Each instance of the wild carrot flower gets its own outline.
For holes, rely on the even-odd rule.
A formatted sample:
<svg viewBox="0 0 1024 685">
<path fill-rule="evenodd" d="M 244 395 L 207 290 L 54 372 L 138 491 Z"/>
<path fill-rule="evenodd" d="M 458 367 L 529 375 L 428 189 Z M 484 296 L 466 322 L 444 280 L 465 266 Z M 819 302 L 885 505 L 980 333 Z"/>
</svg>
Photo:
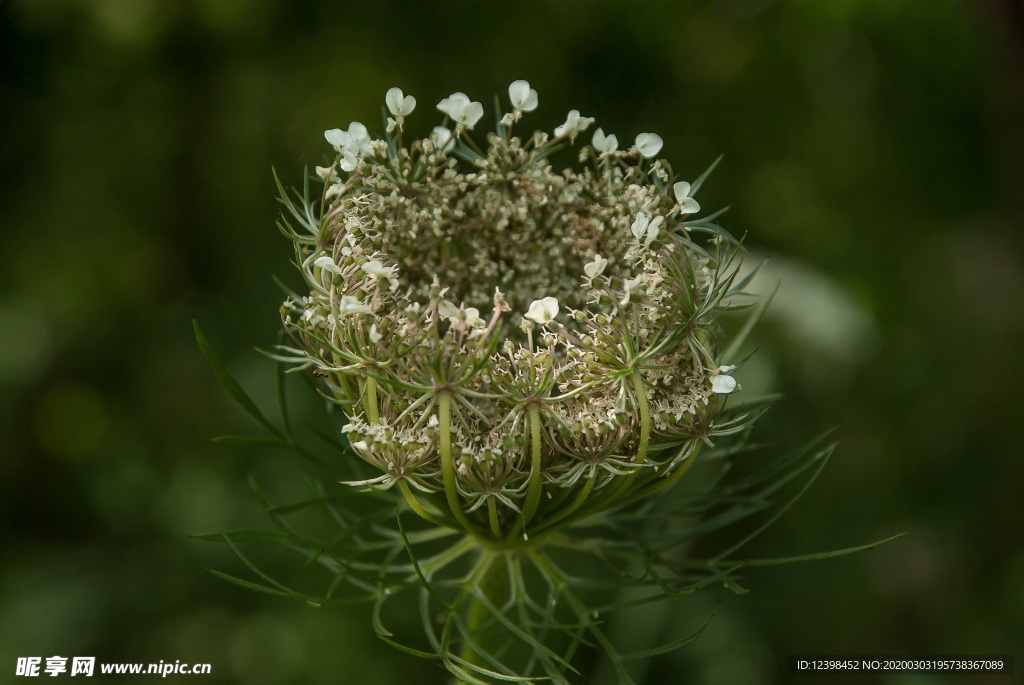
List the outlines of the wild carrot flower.
<svg viewBox="0 0 1024 685">
<path fill-rule="evenodd" d="M 336 576 L 327 598 L 343 580 L 375 596 L 375 625 L 382 638 L 395 645 L 378 614 L 394 588 L 418 587 L 429 651 L 464 683 L 542 675 L 563 683 L 574 653 L 589 632 L 621 669 L 621 661 L 559 562 L 560 550 L 593 553 L 612 563 L 630 556 L 647 571 L 618 573 L 612 581 L 672 594 L 709 582 L 731 582 L 733 548 L 706 564 L 707 581 L 661 553 L 691 535 L 686 525 L 663 530 L 655 547 L 620 526 L 653 524 L 659 493 L 680 479 L 718 438 L 742 432 L 756 412 L 729 412 L 725 403 L 739 390 L 732 349 L 721 351 L 719 315 L 737 304 L 745 283 L 735 283 L 738 243 L 713 221 L 687 218 L 701 209 L 693 197 L 711 169 L 691 183 L 676 181 L 657 134 L 641 133 L 628 151 L 600 128 L 579 152 L 581 168 L 557 168 L 552 159 L 595 121 L 573 109 L 554 131 L 514 137 L 511 127 L 539 104 L 537 92 L 524 80 L 509 85 L 511 109 L 481 147 L 468 134 L 483 116 L 483 106 L 457 91 L 436 106 L 455 127 L 435 126 L 428 137 L 401 142 L 416 99 L 393 87 L 385 97 L 390 118 L 384 139 L 374 139 L 359 122 L 324 132 L 336 155 L 329 166 L 316 168 L 324 187 L 318 203 L 305 196 L 296 204 L 283 192 L 282 230 L 292 241 L 305 293 L 290 295 L 280 310 L 288 341 L 273 356 L 297 371 L 312 370 L 320 391 L 343 421 L 349 459 L 367 464 L 371 473 L 346 481 L 352 487 L 377 491 L 399 506 L 397 531 L 375 519 L 339 544 L 315 544 L 282 528 L 281 543 L 317 559 Z M 292 433 L 274 433 L 289 447 L 297 446 Z M 442 633 L 435 632 L 433 611 L 444 616 Z"/>
</svg>

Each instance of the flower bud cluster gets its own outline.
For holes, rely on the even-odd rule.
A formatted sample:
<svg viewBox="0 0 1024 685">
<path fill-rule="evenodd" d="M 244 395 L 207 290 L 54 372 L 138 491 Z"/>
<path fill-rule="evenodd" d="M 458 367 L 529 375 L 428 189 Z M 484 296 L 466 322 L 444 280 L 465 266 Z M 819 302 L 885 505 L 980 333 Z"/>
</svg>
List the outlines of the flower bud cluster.
<svg viewBox="0 0 1024 685">
<path fill-rule="evenodd" d="M 717 317 L 732 279 L 734 253 L 721 242 L 700 246 L 689 231 L 690 216 L 699 211 L 690 183 L 674 180 L 670 166 L 657 156 L 663 139 L 642 132 L 631 149 L 620 149 L 618 139 L 599 128 L 579 153 L 582 168 L 557 170 L 550 157 L 576 140 L 595 121 L 573 109 L 552 134 L 515 135 L 514 127 L 538 105 L 538 93 L 522 80 L 509 86 L 510 106 L 482 147 L 469 135 L 482 119 L 483 105 L 458 92 L 436 106 L 446 119 L 428 137 L 403 141 L 416 100 L 396 88 L 387 92 L 388 122 L 386 137 L 375 141 L 359 122 L 324 134 L 338 155 L 330 166 L 316 169 L 325 184 L 321 211 L 308 234 L 291 234 L 309 295 L 286 301 L 281 313 L 293 343 L 284 347 L 285 357 L 315 371 L 326 395 L 347 417 L 346 433 L 355 452 L 381 474 L 358 484 L 381 488 L 400 485 L 415 510 L 493 538 L 570 522 L 575 512 L 597 511 L 629 500 L 629 493 L 684 468 L 714 433 L 725 395 L 739 388 L 717 356 Z"/>
</svg>

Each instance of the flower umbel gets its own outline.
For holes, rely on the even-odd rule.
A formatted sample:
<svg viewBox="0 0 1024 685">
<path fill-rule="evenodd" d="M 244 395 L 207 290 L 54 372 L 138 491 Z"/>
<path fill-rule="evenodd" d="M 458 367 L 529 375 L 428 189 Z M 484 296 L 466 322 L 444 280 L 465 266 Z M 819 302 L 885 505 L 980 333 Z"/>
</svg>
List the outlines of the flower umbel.
<svg viewBox="0 0 1024 685">
<path fill-rule="evenodd" d="M 314 235 L 296 240 L 297 256 L 310 287 L 309 296 L 283 310 L 295 361 L 330 379 L 328 392 L 344 410 L 349 440 L 362 446 L 356 452 L 381 473 L 359 484 L 408 492 L 412 508 L 430 510 L 426 502 L 413 502 L 417 492 L 444 495 L 444 506 L 434 517 L 449 516 L 455 528 L 496 545 L 521 545 L 525 537 L 552 534 L 584 516 L 620 505 L 633 490 L 685 468 L 714 433 L 724 396 L 737 388 L 716 354 L 717 316 L 732 276 L 733 250 L 708 252 L 679 227 L 668 164 L 658 159 L 648 172 L 640 165 L 661 150 L 661 137 L 642 133 L 632 153 L 619 153 L 617 139 L 598 128 L 583 154 L 607 160 L 613 153 L 638 160 L 634 166 L 556 171 L 546 159 L 559 138 L 584 129 L 590 121 L 574 112 L 553 139 L 539 132 L 524 141 L 498 132 L 482 155 L 445 131 L 398 149 L 393 142 L 371 142 L 360 124 L 327 138 L 337 142 L 339 174 L 326 184 L 324 212 Z M 457 92 L 437 106 L 460 126 L 472 126 L 482 118 L 482 106 Z M 535 109 L 538 95 L 524 80 L 508 87 L 513 112 Z M 388 92 L 388 109 L 400 117 L 415 101 L 394 88 Z M 500 454 L 507 468 L 479 470 L 474 465 L 481 454 Z M 676 200 L 690 207 L 689 184 L 675 183 Z M 573 510 L 553 504 L 578 489 Z M 346 164 L 349 152 L 367 160 L 357 168 Z M 447 428 L 429 425 L 433 415 Z"/>
</svg>

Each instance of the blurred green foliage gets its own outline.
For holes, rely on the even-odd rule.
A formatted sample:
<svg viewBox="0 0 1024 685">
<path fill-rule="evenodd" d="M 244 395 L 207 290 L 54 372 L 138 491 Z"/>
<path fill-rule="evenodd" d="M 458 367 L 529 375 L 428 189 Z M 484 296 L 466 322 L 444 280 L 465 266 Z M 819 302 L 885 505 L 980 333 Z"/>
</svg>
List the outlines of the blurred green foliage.
<svg viewBox="0 0 1024 685">
<path fill-rule="evenodd" d="M 769 255 L 768 281 L 783 279 L 774 317 L 760 331 L 755 360 L 739 377 L 746 390 L 786 393 L 758 428 L 764 441 L 790 447 L 837 423 L 841 446 L 822 482 L 757 545 L 761 555 L 805 553 L 866 542 L 906 529 L 911 536 L 868 554 L 825 563 L 759 570 L 745 578 L 753 593 L 739 598 L 724 590 L 619 619 L 611 629 L 627 640 L 652 632 L 681 633 L 716 615 L 698 643 L 646 666 L 647 683 L 779 683 L 786 654 L 871 652 L 917 654 L 1010 653 L 1024 644 L 1024 530 L 1019 388 L 1024 377 L 1024 28 L 1020 3 L 895 0 L 713 0 L 705 2 L 368 3 L 265 0 L 10 0 L 0 4 L 0 424 L 4 456 L 0 464 L 0 672 L 12 673 L 16 656 L 95 655 L 100 661 L 206 661 L 214 665 L 210 683 L 445 682 L 442 671 L 380 645 L 361 609 L 311 609 L 244 592 L 205 573 L 205 567 L 238 570 L 228 551 L 186 538 L 191 533 L 263 523 L 244 474 L 255 473 L 282 502 L 305 491 L 301 469 L 279 455 L 210 444 L 211 436 L 248 428 L 195 349 L 189 318 L 196 317 L 230 366 L 265 407 L 272 403 L 273 369 L 250 347 L 274 344 L 280 295 L 270 275 L 292 282 L 289 247 L 276 231 L 272 164 L 287 182 L 327 156 L 322 130 L 362 120 L 376 132 L 385 89 L 396 84 L 420 100 L 411 124 L 425 131 L 440 120 L 430 104 L 458 89 L 486 103 L 516 77 L 530 79 L 542 103 L 525 123 L 549 130 L 575 107 L 624 140 L 649 129 L 666 138 L 664 154 L 683 175 L 698 173 L 722 151 L 727 157 L 699 198 L 703 207 L 732 206 L 725 225 L 748 237 L 752 262 Z M 964 679 L 859 678 L 856 683 L 975 682 Z M 598 663 L 589 682 L 611 682 Z"/>
</svg>

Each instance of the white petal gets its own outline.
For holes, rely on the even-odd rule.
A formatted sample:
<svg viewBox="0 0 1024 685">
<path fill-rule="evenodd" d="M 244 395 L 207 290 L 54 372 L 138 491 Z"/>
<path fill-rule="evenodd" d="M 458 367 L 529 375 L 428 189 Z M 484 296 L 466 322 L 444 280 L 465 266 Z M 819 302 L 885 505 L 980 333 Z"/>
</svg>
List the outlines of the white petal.
<svg viewBox="0 0 1024 685">
<path fill-rule="evenodd" d="M 361 123 L 356 121 L 350 124 L 347 132 L 348 136 L 345 151 L 350 151 L 359 158 L 365 155 L 372 154 L 371 141 L 367 128 Z"/>
<path fill-rule="evenodd" d="M 477 102 L 470 102 L 463 108 L 462 115 L 458 120 L 470 129 L 479 121 L 483 114 L 483 108 L 481 103 Z"/>
<path fill-rule="evenodd" d="M 479 309 L 472 307 L 468 307 L 463 310 L 466 316 L 466 323 L 472 327 L 478 327 L 484 325 L 484 321 L 479 315 Z"/>
<path fill-rule="evenodd" d="M 531 112 L 537 108 L 539 101 L 538 93 L 535 89 L 531 89 L 530 93 L 525 102 L 521 105 L 520 110 L 527 112 Z"/>
<path fill-rule="evenodd" d="M 342 153 L 342 157 L 339 163 L 339 167 L 346 172 L 351 172 L 357 165 L 357 158 L 351 151 L 346 151 Z"/>
<path fill-rule="evenodd" d="M 444 149 L 452 138 L 452 131 L 442 126 L 435 126 L 432 131 L 432 135 L 436 138 L 437 146 L 442 149 Z"/>
<path fill-rule="evenodd" d="M 511 83 L 508 89 L 510 100 L 514 108 L 518 109 L 522 109 L 522 105 L 527 101 L 531 94 L 531 90 L 529 82 L 525 80 L 516 80 Z"/>
<path fill-rule="evenodd" d="M 402 108 L 404 97 L 403 91 L 400 88 L 394 87 L 387 91 L 385 99 L 387 107 L 391 114 L 396 117 L 402 116 Z"/>
<path fill-rule="evenodd" d="M 334 261 L 332 257 L 324 255 L 318 258 L 314 261 L 314 265 L 322 269 L 341 275 L 342 273 L 341 269 Z"/>
<path fill-rule="evenodd" d="M 737 382 L 733 377 L 726 375 L 714 375 L 710 378 L 712 385 L 712 392 L 720 394 L 728 394 L 736 390 L 737 386 Z"/>
<path fill-rule="evenodd" d="M 602 274 L 607 265 L 608 261 L 599 254 L 597 254 L 593 261 L 584 265 L 584 271 L 588 277 L 592 279 Z"/>
<path fill-rule="evenodd" d="M 454 111 L 461 111 L 466 96 L 461 93 L 454 93 L 448 97 L 441 100 L 437 105 L 437 109 L 451 117 L 454 118 Z"/>
<path fill-rule="evenodd" d="M 635 140 L 637 149 L 642 156 L 649 159 L 657 155 L 663 146 L 663 139 L 655 133 L 640 133 Z"/>
<path fill-rule="evenodd" d="M 591 117 L 581 117 L 579 111 L 574 109 L 568 113 L 566 121 L 563 125 L 556 127 L 555 132 L 556 137 L 567 135 L 574 138 L 575 135 L 587 129 L 595 120 Z"/>
<path fill-rule="evenodd" d="M 579 118 L 579 110 L 570 110 L 565 123 L 555 128 L 555 136 L 559 137 L 568 133 L 574 135 L 577 131 L 577 125 Z"/>
<path fill-rule="evenodd" d="M 362 303 L 355 296 L 343 295 L 339 303 L 338 310 L 339 314 L 362 313 L 368 313 L 372 311 L 369 306 Z"/>
<path fill-rule="evenodd" d="M 416 106 L 417 102 L 415 97 L 411 95 L 408 95 L 404 97 L 400 110 L 402 116 L 406 116 L 412 113 Z"/>
<path fill-rule="evenodd" d="M 692 214 L 700 211 L 700 205 L 692 198 L 687 197 L 682 200 L 679 205 L 681 214 Z"/>
<path fill-rule="evenodd" d="M 642 276 L 638 276 L 632 279 L 626 279 L 623 281 L 624 291 L 624 296 L 620 299 L 619 304 L 620 307 L 625 307 L 630 301 L 632 293 L 642 280 Z"/>
<path fill-rule="evenodd" d="M 385 267 L 381 261 L 376 259 L 372 259 L 361 265 L 361 268 L 365 273 L 373 275 L 382 276 L 389 279 L 393 277 L 394 271 L 394 267 Z"/>
<path fill-rule="evenodd" d="M 336 128 L 334 129 L 326 130 L 324 133 L 325 138 L 339 153 L 347 138 L 347 134 L 340 129 Z"/>
<path fill-rule="evenodd" d="M 453 318 L 458 316 L 459 310 L 453 303 L 447 300 L 441 300 L 438 306 L 438 311 L 439 315 L 445 318 Z"/>
<path fill-rule="evenodd" d="M 465 123 L 467 108 L 472 104 L 468 97 L 463 93 L 457 92 L 444 99 L 438 104 L 437 108 L 441 111 L 448 115 L 454 120 L 460 123 Z"/>
<path fill-rule="evenodd" d="M 369 139 L 368 131 L 365 125 L 358 121 L 354 121 L 350 123 L 348 130 L 348 134 L 354 138 L 359 139 Z"/>
<path fill-rule="evenodd" d="M 413 96 L 405 96 L 402 90 L 398 88 L 390 88 L 386 95 L 386 103 L 389 110 L 395 117 L 403 117 L 411 113 L 415 109 L 416 101 Z"/>
<path fill-rule="evenodd" d="M 646 245 L 648 248 L 657 237 L 660 232 L 659 226 L 652 223 L 648 228 L 644 242 L 645 247 Z"/>
<path fill-rule="evenodd" d="M 618 149 L 618 144 L 617 137 L 613 134 L 609 134 L 606 138 L 605 147 L 604 151 L 610 154 L 614 152 Z"/>
<path fill-rule="evenodd" d="M 691 187 L 689 183 L 684 181 L 682 181 L 674 184 L 673 188 L 674 194 L 678 202 L 682 202 L 683 199 L 689 197 Z"/>
<path fill-rule="evenodd" d="M 377 328 L 376 324 L 372 324 L 369 333 L 369 338 L 375 345 L 381 341 L 382 337 Z"/>
<path fill-rule="evenodd" d="M 556 317 L 559 311 L 559 307 L 557 299 L 553 297 L 546 297 L 539 300 L 533 300 L 525 317 L 540 324 L 544 324 L 550 321 Z"/>
<path fill-rule="evenodd" d="M 649 222 L 649 218 L 644 213 L 637 213 L 636 217 L 631 227 L 631 232 L 638 241 L 642 239 L 648 228 Z"/>
<path fill-rule="evenodd" d="M 538 100 L 538 95 L 536 90 L 531 88 L 528 81 L 522 80 L 518 80 L 509 85 L 509 91 L 510 100 L 514 109 L 521 111 L 532 111 L 537 108 Z"/>
</svg>

